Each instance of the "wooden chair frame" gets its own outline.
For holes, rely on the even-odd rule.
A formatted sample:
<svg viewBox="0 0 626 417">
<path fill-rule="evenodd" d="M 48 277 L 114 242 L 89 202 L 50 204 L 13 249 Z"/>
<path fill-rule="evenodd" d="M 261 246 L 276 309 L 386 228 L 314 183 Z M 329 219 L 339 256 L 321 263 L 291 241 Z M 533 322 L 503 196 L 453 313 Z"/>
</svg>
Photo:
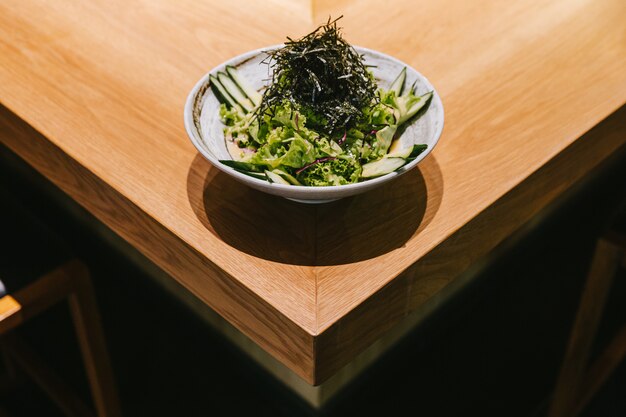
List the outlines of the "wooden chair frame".
<svg viewBox="0 0 626 417">
<path fill-rule="evenodd" d="M 14 293 L 0 298 L 0 344 L 10 359 L 14 361 L 35 380 L 66 415 L 73 417 L 93 416 L 93 411 L 86 406 L 57 376 L 13 330 L 32 317 L 67 299 L 91 390 L 97 416 L 102 417 L 121 417 L 119 400 L 116 392 L 95 298 L 88 270 L 84 264 L 77 260 L 72 260 L 53 271 L 44 275 L 28 286 Z"/>
<path fill-rule="evenodd" d="M 548 417 L 574 417 L 580 414 L 609 377 L 613 370 L 626 358 L 626 324 L 621 328 L 599 357 L 589 367 L 589 356 L 602 315 L 608 294 L 620 263 L 626 268 L 626 236 L 611 231 L 601 238 L 597 243 L 592 262 L 583 291 L 574 323 L 548 413 Z"/>
</svg>

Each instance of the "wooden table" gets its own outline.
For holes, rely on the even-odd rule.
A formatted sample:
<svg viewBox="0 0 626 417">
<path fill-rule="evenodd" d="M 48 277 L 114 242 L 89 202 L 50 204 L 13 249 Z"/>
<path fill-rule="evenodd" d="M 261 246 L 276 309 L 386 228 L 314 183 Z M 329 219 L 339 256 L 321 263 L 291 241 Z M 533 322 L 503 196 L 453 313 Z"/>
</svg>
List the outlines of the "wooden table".
<svg viewBox="0 0 626 417">
<path fill-rule="evenodd" d="M 157 265 L 174 280 L 265 351 L 308 384 L 318 385 L 365 363 L 442 301 L 442 294 L 457 285 L 455 278 L 513 233 L 626 142 L 626 111 L 598 124 L 626 103 L 626 3 L 622 0 L 567 0 L 511 2 L 454 0 L 377 2 L 274 0 L 268 2 L 164 0 L 160 1 L 69 1 L 5 0 L 0 6 L 0 140 Z M 427 76 L 443 98 L 447 121 L 439 146 L 418 168 L 382 190 L 322 206 L 306 206 L 255 192 L 216 171 L 194 149 L 183 130 L 182 111 L 186 95 L 197 80 L 212 67 L 237 54 L 305 34 L 332 15 L 340 16 L 347 40 L 400 58 Z"/>
</svg>

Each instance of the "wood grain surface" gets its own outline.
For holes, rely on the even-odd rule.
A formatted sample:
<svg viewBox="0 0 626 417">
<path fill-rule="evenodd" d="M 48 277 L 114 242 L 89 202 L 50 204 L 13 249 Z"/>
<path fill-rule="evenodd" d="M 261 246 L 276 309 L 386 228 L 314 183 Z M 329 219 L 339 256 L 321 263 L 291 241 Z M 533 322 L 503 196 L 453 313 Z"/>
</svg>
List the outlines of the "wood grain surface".
<svg viewBox="0 0 626 417">
<path fill-rule="evenodd" d="M 626 142 L 622 114 L 586 144 L 583 135 L 626 103 L 626 3 L 621 0 L 566 0 L 514 2 L 445 0 L 437 2 L 398 0 L 391 7 L 380 2 L 230 1 L 81 1 L 5 0 L 0 5 L 0 141 L 25 159 L 194 294 L 308 382 L 319 384 L 454 279 L 457 274 L 488 252 Z M 407 62 L 430 79 L 443 98 L 447 122 L 439 146 L 418 168 L 384 189 L 320 207 L 304 206 L 252 191 L 218 172 L 199 156 L 183 132 L 182 111 L 186 95 L 197 80 L 212 67 L 237 54 L 305 34 L 330 16 L 342 15 L 345 35 L 352 43 L 385 52 Z"/>
</svg>

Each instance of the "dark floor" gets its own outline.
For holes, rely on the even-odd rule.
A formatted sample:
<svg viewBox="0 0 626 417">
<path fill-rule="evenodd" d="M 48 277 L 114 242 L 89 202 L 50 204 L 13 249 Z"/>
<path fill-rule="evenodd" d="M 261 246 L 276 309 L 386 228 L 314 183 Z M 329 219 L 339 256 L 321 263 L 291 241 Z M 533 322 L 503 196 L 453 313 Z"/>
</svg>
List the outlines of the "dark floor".
<svg viewBox="0 0 626 417">
<path fill-rule="evenodd" d="M 546 399 L 553 385 L 595 238 L 619 192 L 626 190 L 624 163 L 610 167 L 593 183 L 548 214 L 527 233 L 498 249 L 498 260 L 490 263 L 465 291 L 395 348 L 321 412 L 314 412 L 204 324 L 115 248 L 98 238 L 97 226 L 74 222 L 77 209 L 58 204 L 59 192 L 44 185 L 23 166 L 13 164 L 12 156 L 4 151 L 11 164 L 0 162 L 0 184 L 13 193 L 15 200 L 62 234 L 72 250 L 86 260 L 92 270 L 125 416 L 273 416 L 316 415 L 333 416 L 356 415 L 364 416 L 397 415 L 407 408 L 417 414 L 432 416 L 480 415 L 537 416 L 545 414 Z M 85 399 L 89 396 L 66 308 L 62 306 L 30 322 L 22 332 Z M 0 393 L 0 403 L 17 416 L 61 416 L 57 408 L 25 377 L 14 389 Z M 622 417 L 626 415 L 626 366 L 624 362 L 586 410 L 584 416 Z M 622 271 L 613 288 L 598 343 L 603 343 L 618 326 L 626 322 L 626 271 Z M 15 221 L 2 224 L 2 237 L 15 233 Z"/>
</svg>

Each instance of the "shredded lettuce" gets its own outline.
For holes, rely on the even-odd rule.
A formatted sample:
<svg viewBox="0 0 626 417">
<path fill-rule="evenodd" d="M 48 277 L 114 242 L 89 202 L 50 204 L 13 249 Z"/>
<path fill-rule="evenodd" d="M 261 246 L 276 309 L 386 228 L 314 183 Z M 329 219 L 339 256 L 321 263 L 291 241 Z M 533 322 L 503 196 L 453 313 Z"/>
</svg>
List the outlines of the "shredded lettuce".
<svg viewBox="0 0 626 417">
<path fill-rule="evenodd" d="M 305 185 L 314 186 L 343 185 L 358 182 L 362 170 L 361 166 L 355 158 L 344 157 L 346 158 L 337 158 L 329 160 L 312 165 L 301 172 L 298 177 L 301 183 Z"/>
<path fill-rule="evenodd" d="M 325 125 L 324 117 L 286 100 L 260 113 L 258 109 L 243 115 L 237 108 L 229 108 L 223 103 L 220 108 L 220 117 L 225 126 L 224 131 L 226 140 L 234 143 L 242 152 L 230 152 L 235 160 L 254 166 L 257 172 L 270 172 L 279 175 L 289 183 L 313 186 L 325 186 L 344 185 L 358 182 L 361 178 L 364 164 L 384 158 L 388 152 L 400 125 L 412 118 L 431 97 L 417 96 L 412 90 L 401 96 L 396 96 L 396 91 L 379 89 L 372 103 L 361 110 L 362 117 L 348 129 L 338 135 L 331 136 L 317 127 Z"/>
</svg>

